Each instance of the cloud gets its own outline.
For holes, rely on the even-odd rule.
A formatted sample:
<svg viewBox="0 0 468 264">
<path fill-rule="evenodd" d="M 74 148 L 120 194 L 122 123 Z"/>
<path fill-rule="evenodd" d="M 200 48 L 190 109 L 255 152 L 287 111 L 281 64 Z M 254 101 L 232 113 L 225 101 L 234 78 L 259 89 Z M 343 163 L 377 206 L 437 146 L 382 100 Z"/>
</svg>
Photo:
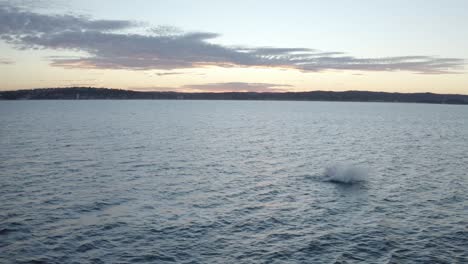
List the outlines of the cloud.
<svg viewBox="0 0 468 264">
<path fill-rule="evenodd" d="M 150 87 L 132 87 L 131 90 L 144 91 L 153 91 L 188 92 L 250 92 L 288 92 L 292 86 L 287 84 L 260 83 L 236 82 L 225 82 L 223 83 L 215 83 L 197 84 L 185 85 L 177 87 L 160 87 L 156 86 Z"/>
<path fill-rule="evenodd" d="M 85 82 L 89 83 L 90 82 L 94 82 L 98 80 L 98 79 L 93 78 L 89 78 L 87 79 L 68 79 L 52 80 L 38 80 L 41 82 L 57 82 L 61 83 L 66 82 Z"/>
<path fill-rule="evenodd" d="M 4 58 L 0 58 L 0 65 L 7 65 L 15 63 L 12 61 L 12 60 Z"/>
<path fill-rule="evenodd" d="M 163 72 L 150 72 L 145 74 L 150 77 L 156 76 L 161 77 L 165 76 L 178 75 L 196 75 L 200 76 L 207 75 L 204 73 L 186 72 L 170 71 L 167 71 Z"/>
<path fill-rule="evenodd" d="M 159 76 L 175 75 L 186 74 L 183 72 L 156 72 L 158 73 L 154 73 L 154 75 Z"/>
<path fill-rule="evenodd" d="M 225 46 L 209 42 L 220 35 L 212 32 L 186 32 L 170 26 L 162 26 L 150 29 L 148 34 L 124 33 L 123 31 L 141 25 L 137 22 L 122 20 L 94 20 L 84 16 L 62 15 L 44 15 L 21 10 L 16 7 L 0 7 L 0 38 L 20 49 L 49 49 L 87 52 L 87 57 L 51 58 L 51 65 L 66 68 L 120 69 L 133 70 L 168 70 L 205 67 L 209 66 L 226 67 L 268 67 L 284 69 L 294 69 L 305 72 L 317 72 L 329 70 L 388 71 L 406 71 L 427 74 L 455 73 L 463 68 L 465 61 L 459 58 L 442 58 L 430 56 L 408 56 L 373 58 L 359 58 L 337 51 L 321 51 L 309 48 L 297 47 L 263 47 Z"/>
<path fill-rule="evenodd" d="M 58 3 L 57 1 L 51 0 L 0 0 L 0 7 L 14 7 L 26 9 L 25 8 L 31 9 L 44 8 L 49 8 L 53 5 L 57 5 Z"/>
<path fill-rule="evenodd" d="M 210 92 L 269 92 L 281 92 L 288 91 L 284 88 L 293 86 L 289 85 L 283 84 L 259 83 L 234 82 L 228 82 L 224 83 L 213 83 L 194 85 L 185 85 L 179 88 L 183 90 L 188 90 Z"/>
<path fill-rule="evenodd" d="M 148 32 L 153 33 L 157 35 L 164 36 L 171 36 L 178 35 L 183 33 L 183 31 L 176 27 L 169 25 L 160 25 L 149 29 Z"/>
<path fill-rule="evenodd" d="M 93 20 L 85 16 L 63 15 L 45 15 L 21 10 L 16 7 L 0 5 L 0 35 L 8 40 L 12 40 L 16 39 L 22 41 L 22 37 L 37 37 L 39 38 L 54 35 L 58 35 L 65 32 L 96 31 L 105 32 L 125 29 L 138 26 L 138 23 L 132 21 L 120 20 Z"/>
</svg>

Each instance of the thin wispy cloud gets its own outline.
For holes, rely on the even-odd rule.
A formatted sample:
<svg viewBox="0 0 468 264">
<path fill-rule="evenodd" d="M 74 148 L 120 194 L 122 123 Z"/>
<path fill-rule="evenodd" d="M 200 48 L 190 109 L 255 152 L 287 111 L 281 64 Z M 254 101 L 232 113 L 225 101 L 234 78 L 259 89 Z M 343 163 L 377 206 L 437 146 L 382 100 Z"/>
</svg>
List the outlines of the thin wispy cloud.
<svg viewBox="0 0 468 264">
<path fill-rule="evenodd" d="M 154 77 L 161 77 L 177 75 L 196 75 L 200 76 L 202 75 L 206 75 L 207 74 L 203 73 L 187 72 L 177 71 L 166 71 L 162 72 L 150 72 L 146 73 L 147 76 Z"/>
<path fill-rule="evenodd" d="M 157 76 L 161 76 L 176 75 L 187 74 L 183 72 L 156 72 L 158 73 L 153 73 L 153 75 Z"/>
<path fill-rule="evenodd" d="M 8 59 L 4 58 L 0 58 L 0 66 L 1 64 L 6 65 L 12 64 L 14 63 L 13 60 Z"/>
<path fill-rule="evenodd" d="M 124 20 L 95 20 L 86 16 L 64 15 L 48 15 L 35 13 L 4 5 L 0 7 L 0 39 L 20 49 L 48 49 L 86 52 L 88 55 L 83 57 L 51 58 L 51 65 L 66 68 L 148 70 L 169 70 L 205 67 L 209 66 L 226 67 L 267 67 L 285 69 L 294 69 L 305 72 L 317 72 L 331 70 L 384 71 L 406 71 L 427 74 L 435 74 L 456 73 L 463 69 L 465 62 L 462 58 L 448 58 L 429 56 L 407 56 L 372 58 L 361 58 L 349 55 L 339 51 L 324 51 L 301 47 L 264 47 L 226 46 L 209 42 L 220 35 L 216 32 L 186 32 L 171 26 L 152 27 L 147 34 L 127 32 L 133 28 L 138 28 L 142 23 Z"/>
<path fill-rule="evenodd" d="M 213 83 L 193 85 L 185 85 L 179 88 L 186 90 L 202 91 L 211 92 L 227 92 L 231 91 L 236 92 L 283 92 L 288 90 L 284 88 L 292 87 L 291 85 L 283 84 L 261 83 L 234 82 L 227 82 L 225 83 Z"/>
<path fill-rule="evenodd" d="M 160 87 L 156 86 L 148 87 L 132 87 L 132 90 L 145 91 L 157 91 L 180 92 L 257 92 L 261 93 L 266 92 L 286 92 L 290 90 L 288 89 L 294 86 L 286 84 L 263 83 L 237 82 L 223 82 L 219 83 L 212 83 L 198 84 L 184 85 L 176 87 Z"/>
<path fill-rule="evenodd" d="M 54 6 L 61 5 L 63 6 L 63 2 L 59 1 L 51 0 L 0 0 L 0 7 L 5 7 L 10 8 L 12 7 L 26 9 L 41 9 L 50 8 Z"/>
</svg>

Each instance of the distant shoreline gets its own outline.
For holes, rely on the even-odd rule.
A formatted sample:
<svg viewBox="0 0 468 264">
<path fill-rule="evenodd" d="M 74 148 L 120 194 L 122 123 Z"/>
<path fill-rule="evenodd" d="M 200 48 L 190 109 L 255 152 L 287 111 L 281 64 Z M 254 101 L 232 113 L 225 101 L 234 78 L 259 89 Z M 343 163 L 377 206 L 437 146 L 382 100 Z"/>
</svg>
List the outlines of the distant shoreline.
<svg viewBox="0 0 468 264">
<path fill-rule="evenodd" d="M 386 92 L 352 91 L 335 92 L 329 91 L 291 92 L 283 92 L 279 93 L 269 92 L 265 93 L 249 92 L 198 93 L 138 91 L 102 88 L 80 87 L 72 87 L 68 88 L 49 88 L 11 91 L 0 91 L 0 100 L 240 100 L 271 101 L 324 101 L 347 102 L 374 102 L 419 103 L 442 104 L 460 104 L 464 105 L 468 104 L 468 95 L 452 94 L 418 93 L 390 93 Z"/>
</svg>

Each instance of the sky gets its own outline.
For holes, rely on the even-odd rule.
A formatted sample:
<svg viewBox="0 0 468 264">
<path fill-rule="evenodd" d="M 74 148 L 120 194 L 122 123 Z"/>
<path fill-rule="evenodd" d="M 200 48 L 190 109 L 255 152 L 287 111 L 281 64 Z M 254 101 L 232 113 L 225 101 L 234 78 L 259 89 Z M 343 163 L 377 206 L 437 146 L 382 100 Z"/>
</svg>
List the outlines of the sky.
<svg viewBox="0 0 468 264">
<path fill-rule="evenodd" d="M 396 92 L 423 92 L 468 94 L 468 34 L 465 28 L 468 23 L 468 0 L 431 1 L 331 0 L 250 1 L 246 0 L 228 1 L 202 0 L 198 1 L 178 0 L 157 1 L 149 0 L 9 0 L 0 0 L 0 90 L 80 86 L 156 91 L 211 92 L 239 91 L 244 92 L 273 92 L 321 90 L 334 91 L 358 90 Z"/>
</svg>

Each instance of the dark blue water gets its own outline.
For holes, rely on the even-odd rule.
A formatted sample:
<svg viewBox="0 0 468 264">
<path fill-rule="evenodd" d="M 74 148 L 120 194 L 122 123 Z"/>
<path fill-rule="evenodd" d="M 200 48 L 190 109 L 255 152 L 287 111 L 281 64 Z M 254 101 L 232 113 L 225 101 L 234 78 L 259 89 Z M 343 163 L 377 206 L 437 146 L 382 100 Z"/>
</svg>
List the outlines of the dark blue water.
<svg viewBox="0 0 468 264">
<path fill-rule="evenodd" d="M 197 101 L 2 101 L 0 105 L 0 263 L 349 263 L 468 263 L 468 107 L 441 105 L 366 103 Z"/>
</svg>

